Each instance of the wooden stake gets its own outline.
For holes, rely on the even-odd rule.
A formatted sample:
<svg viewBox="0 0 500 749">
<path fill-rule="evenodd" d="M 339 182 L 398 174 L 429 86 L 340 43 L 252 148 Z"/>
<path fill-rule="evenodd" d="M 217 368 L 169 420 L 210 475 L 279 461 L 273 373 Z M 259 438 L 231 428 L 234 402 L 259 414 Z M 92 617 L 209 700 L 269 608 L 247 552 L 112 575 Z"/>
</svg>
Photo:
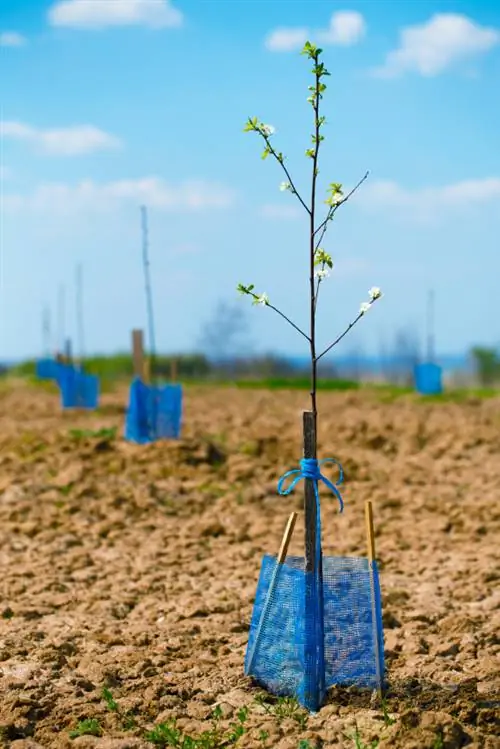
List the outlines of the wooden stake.
<svg viewBox="0 0 500 749">
<path fill-rule="evenodd" d="M 314 482 L 306 478 L 305 483 L 304 496 L 305 532 L 305 569 L 306 573 L 315 571 L 316 557 L 316 521 L 317 509 Z M 312 411 L 305 411 L 303 414 L 303 438 L 304 458 L 316 458 L 316 425 L 314 415 Z"/>
<path fill-rule="evenodd" d="M 133 367 L 134 377 L 137 377 L 144 381 L 144 377 L 145 373 L 144 368 L 144 358 L 143 335 L 143 331 L 135 328 L 132 332 Z"/>
<path fill-rule="evenodd" d="M 285 562 L 289 546 L 293 533 L 297 517 L 297 512 L 292 512 L 289 518 L 284 534 L 279 552 L 277 558 L 278 563 L 282 564 Z"/>
<path fill-rule="evenodd" d="M 64 357 L 65 361 L 67 364 L 71 364 L 72 360 L 72 343 L 70 338 L 67 338 L 66 340 L 65 338 Z"/>
<path fill-rule="evenodd" d="M 279 572 L 286 559 L 288 549 L 293 533 L 297 517 L 297 512 L 292 512 L 290 516 L 283 536 L 274 571 L 270 581 L 268 590 L 254 640 L 253 648 L 248 662 L 247 671 L 247 675 L 251 675 L 251 670 L 253 666 L 258 645 L 261 635 L 263 624 L 268 613 L 274 592 L 277 584 Z"/>
<path fill-rule="evenodd" d="M 173 358 L 171 361 L 171 369 L 170 367 L 171 373 L 170 371 L 171 382 L 174 383 L 177 381 L 177 359 Z"/>
<path fill-rule="evenodd" d="M 371 605 L 372 611 L 372 621 L 376 668 L 377 688 L 380 699 L 383 700 L 383 682 L 380 667 L 379 629 L 376 606 L 374 573 L 375 551 L 375 538 L 373 520 L 372 502 L 368 500 L 365 504 L 365 513 L 367 540 L 369 568 L 370 572 Z"/>
</svg>

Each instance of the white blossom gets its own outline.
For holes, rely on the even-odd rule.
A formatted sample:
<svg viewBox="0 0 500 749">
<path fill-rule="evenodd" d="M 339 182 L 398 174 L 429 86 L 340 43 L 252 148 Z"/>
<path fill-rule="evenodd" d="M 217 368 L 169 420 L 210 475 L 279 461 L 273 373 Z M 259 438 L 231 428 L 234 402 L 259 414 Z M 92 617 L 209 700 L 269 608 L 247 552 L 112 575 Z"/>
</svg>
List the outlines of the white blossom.
<svg viewBox="0 0 500 749">
<path fill-rule="evenodd" d="M 280 183 L 280 191 L 284 191 L 291 190 L 291 184 L 288 182 L 285 181 Z"/>
<path fill-rule="evenodd" d="M 330 271 L 327 269 L 320 269 L 315 272 L 315 277 L 320 281 L 325 279 L 326 278 L 330 275 Z"/>
<path fill-rule="evenodd" d="M 368 293 L 371 300 L 374 301 L 380 298 L 382 295 L 381 289 L 378 287 L 371 287 Z"/>
<path fill-rule="evenodd" d="M 363 302 L 360 306 L 360 308 L 359 313 L 362 315 L 366 313 L 370 308 L 371 304 L 367 302 Z"/>
<path fill-rule="evenodd" d="M 272 125 L 264 124 L 264 122 L 261 126 L 261 130 L 264 135 L 268 137 L 274 134 L 275 133 L 275 129 Z"/>
<path fill-rule="evenodd" d="M 257 297 L 255 301 L 256 304 L 264 305 L 268 305 L 269 303 L 269 298 L 267 294 L 263 293 Z"/>
</svg>

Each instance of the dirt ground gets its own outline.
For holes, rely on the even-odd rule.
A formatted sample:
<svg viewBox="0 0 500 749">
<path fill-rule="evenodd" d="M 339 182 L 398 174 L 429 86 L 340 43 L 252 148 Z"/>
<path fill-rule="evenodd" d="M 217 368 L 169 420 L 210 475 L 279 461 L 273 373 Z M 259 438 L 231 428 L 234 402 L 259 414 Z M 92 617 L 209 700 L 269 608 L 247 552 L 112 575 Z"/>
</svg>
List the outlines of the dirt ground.
<svg viewBox="0 0 500 749">
<path fill-rule="evenodd" d="M 319 457 L 337 457 L 345 467 L 345 513 L 339 516 L 336 503 L 322 491 L 324 553 L 365 556 L 364 501 L 373 500 L 383 599 L 385 652 L 389 688 L 384 709 L 370 694 L 334 688 L 320 713 L 308 716 L 288 702 L 274 702 L 243 676 L 244 653 L 262 554 L 276 552 L 290 511 L 302 507 L 301 487 L 290 497 L 278 497 L 275 484 L 282 473 L 296 466 L 301 455 L 301 410 L 308 407 L 307 393 L 186 389 L 183 440 L 138 447 L 121 439 L 127 390 L 105 396 L 97 414 L 61 413 L 56 395 L 17 384 L 0 391 L 0 745 L 12 747 L 96 747 L 122 749 L 154 746 L 144 738 L 157 726 L 176 718 L 180 734 L 163 740 L 157 729 L 156 744 L 191 749 L 233 746 L 251 749 L 381 748 L 413 749 L 500 748 L 500 400 L 424 404 L 409 397 L 393 400 L 369 393 L 320 394 Z M 300 554 L 303 541 L 301 514 L 290 552 Z M 81 431 L 113 427 L 119 432 L 87 436 Z M 245 729 L 241 738 L 230 737 L 239 723 Z M 209 730 L 201 744 L 192 739 Z"/>
</svg>

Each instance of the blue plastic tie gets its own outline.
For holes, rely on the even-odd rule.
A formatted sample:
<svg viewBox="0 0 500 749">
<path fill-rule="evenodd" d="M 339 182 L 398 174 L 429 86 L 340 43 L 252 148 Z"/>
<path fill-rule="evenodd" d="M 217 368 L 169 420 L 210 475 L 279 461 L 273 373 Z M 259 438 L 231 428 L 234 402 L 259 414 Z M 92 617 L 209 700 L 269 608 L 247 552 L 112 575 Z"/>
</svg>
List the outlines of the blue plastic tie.
<svg viewBox="0 0 500 749">
<path fill-rule="evenodd" d="M 329 488 L 338 500 L 341 514 L 344 508 L 343 500 L 340 492 L 337 487 L 343 483 L 344 477 L 343 469 L 340 463 L 336 460 L 332 458 L 327 458 L 320 461 L 310 458 L 305 458 L 300 460 L 300 469 L 291 470 L 286 473 L 279 479 L 278 486 L 278 493 L 282 495 L 289 495 L 301 479 L 309 479 L 314 481 L 316 498 L 319 502 L 318 491 L 318 482 L 321 481 Z M 338 465 L 340 475 L 338 481 L 334 483 L 323 475 L 320 467 L 327 463 Z M 287 489 L 283 489 L 283 485 L 286 479 L 291 476 L 295 476 Z"/>
</svg>

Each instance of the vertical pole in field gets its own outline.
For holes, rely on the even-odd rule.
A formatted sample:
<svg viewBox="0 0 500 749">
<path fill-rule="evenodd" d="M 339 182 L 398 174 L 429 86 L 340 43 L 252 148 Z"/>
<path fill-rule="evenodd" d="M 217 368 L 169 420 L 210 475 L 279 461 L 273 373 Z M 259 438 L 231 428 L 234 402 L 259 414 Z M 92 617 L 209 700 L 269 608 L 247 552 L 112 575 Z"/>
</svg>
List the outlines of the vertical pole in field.
<svg viewBox="0 0 500 749">
<path fill-rule="evenodd" d="M 144 270 L 148 325 L 149 347 L 151 363 L 150 364 L 150 373 L 153 384 L 155 377 L 155 362 L 156 356 L 155 333 L 152 294 L 150 272 L 150 266 L 148 254 L 149 246 L 148 221 L 146 206 L 141 206 L 142 239 L 143 265 Z"/>
<path fill-rule="evenodd" d="M 134 329 L 132 332 L 132 342 L 133 364 L 133 373 L 135 378 L 140 378 L 143 382 L 145 377 L 144 362 L 143 332 L 141 329 Z"/>
<path fill-rule="evenodd" d="M 432 290 L 428 291 L 427 305 L 427 362 L 434 363 L 435 353 L 435 343 L 434 320 L 434 316 L 435 298 L 434 291 Z"/>
<path fill-rule="evenodd" d="M 50 311 L 49 305 L 44 305 L 42 313 L 42 334 L 43 356 L 50 359 L 51 339 Z"/>
<path fill-rule="evenodd" d="M 316 554 L 322 540 L 317 537 L 318 520 L 315 481 L 306 478 L 304 492 L 305 536 L 305 604 L 304 615 L 305 619 L 304 658 L 305 669 L 304 690 L 304 700 L 308 709 L 316 710 L 323 695 L 325 677 L 324 670 L 323 617 L 322 554 Z M 317 458 L 316 415 L 314 411 L 304 411 L 303 416 L 303 438 L 304 458 Z"/>
<path fill-rule="evenodd" d="M 71 364 L 73 360 L 72 345 L 72 343 L 71 338 L 66 338 L 64 344 L 64 357 L 66 364 Z"/>
<path fill-rule="evenodd" d="M 374 573 L 375 555 L 375 539 L 373 519 L 372 503 L 368 500 L 365 504 L 365 514 L 368 554 L 368 558 L 370 579 L 372 618 L 372 623 L 374 650 L 376 672 L 377 690 L 381 700 L 383 697 L 383 677 L 381 672 L 380 643 L 380 634 L 377 612 L 375 590 L 375 577 Z"/>
<path fill-rule="evenodd" d="M 57 318 L 57 350 L 60 355 L 64 355 L 65 343 L 65 287 L 60 284 L 58 291 Z"/>
<path fill-rule="evenodd" d="M 83 272 L 82 265 L 78 264 L 76 268 L 76 311 L 77 333 L 76 357 L 81 367 L 83 363 L 85 356 L 84 320 L 83 293 Z"/>
</svg>

